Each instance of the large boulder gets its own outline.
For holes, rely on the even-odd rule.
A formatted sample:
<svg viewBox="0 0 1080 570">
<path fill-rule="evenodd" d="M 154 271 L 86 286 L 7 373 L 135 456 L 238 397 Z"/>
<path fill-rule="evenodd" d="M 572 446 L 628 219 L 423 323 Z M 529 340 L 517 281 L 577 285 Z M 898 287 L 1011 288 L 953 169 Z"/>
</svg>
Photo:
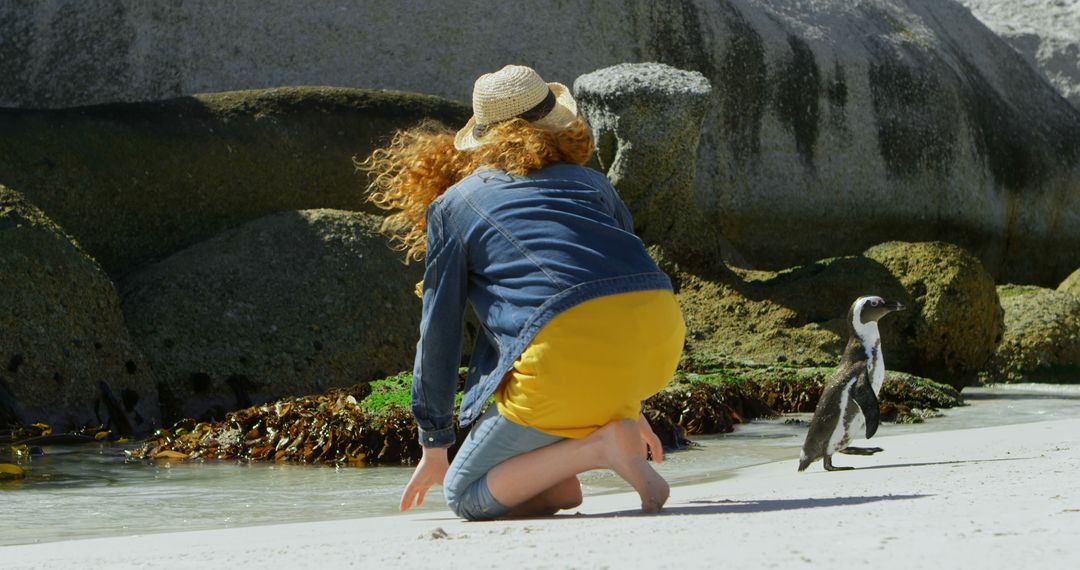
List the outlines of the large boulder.
<svg viewBox="0 0 1080 570">
<path fill-rule="evenodd" d="M 1057 288 L 1058 291 L 1068 293 L 1080 298 L 1080 269 L 1078 269 L 1061 282 Z"/>
<path fill-rule="evenodd" d="M 715 259 L 720 253 L 716 248 L 717 236 L 707 236 L 714 228 L 694 205 L 695 161 L 690 158 L 697 155 L 702 123 L 710 105 L 711 86 L 701 73 L 684 71 L 662 64 L 646 63 L 642 64 L 622 64 L 580 76 L 574 83 L 574 94 L 591 127 L 600 166 L 633 212 L 636 231 L 644 240 L 688 257 Z"/>
<path fill-rule="evenodd" d="M 980 20 L 1017 50 L 1053 86 L 1076 107 L 1080 109 L 1080 6 L 1073 0 L 959 0 Z"/>
<path fill-rule="evenodd" d="M 115 287 L 99 266 L 58 226 L 17 192 L 0 185 L 0 348 L 0 424 L 46 422 L 57 432 L 107 422 L 116 432 L 147 432 L 159 424 L 158 394 L 149 367 L 132 342 L 123 319 Z"/>
<path fill-rule="evenodd" d="M 833 258 L 779 272 L 732 270 L 705 277 L 681 270 L 678 265 L 666 264 L 679 286 L 677 294 L 687 322 L 689 353 L 704 355 L 726 365 L 777 364 L 796 366 L 835 365 L 847 341 L 847 310 L 857 297 L 871 294 L 901 301 L 909 310 L 887 316 L 880 322 L 886 365 L 891 369 L 906 371 L 960 388 L 973 382 L 1000 340 L 1002 318 L 992 281 L 974 257 L 955 246 L 942 243 L 891 243 L 878 245 L 861 256 Z"/>
<path fill-rule="evenodd" d="M 860 256 L 825 259 L 811 264 L 777 272 L 732 270 L 705 277 L 685 271 L 678 265 L 663 264 L 676 283 L 678 297 L 688 328 L 687 355 L 705 355 L 730 368 L 744 365 L 775 364 L 802 366 L 835 365 L 846 341 L 846 313 L 852 302 L 861 295 L 872 294 L 907 299 L 899 281 L 877 262 Z M 888 356 L 893 348 L 887 344 L 885 350 Z"/>
<path fill-rule="evenodd" d="M 577 76 L 620 63 L 652 61 L 703 74 L 713 87 L 698 149 L 695 204 L 755 267 L 777 269 L 836 255 L 857 255 L 871 245 L 891 240 L 951 242 L 971 250 L 999 281 L 1033 282 L 1051 287 L 1080 264 L 1080 112 L 1063 99 L 1017 52 L 956 2 L 937 0 L 682 0 L 566 0 L 555 10 L 539 0 L 497 3 L 402 0 L 389 9 L 376 1 L 320 9 L 288 0 L 244 0 L 230 3 L 42 0 L 0 3 L 0 105 L 41 108 L 124 100 L 137 101 L 195 93 L 283 85 L 348 85 L 427 92 L 467 102 L 474 78 L 509 61 L 532 65 L 548 80 L 569 83 Z M 228 200 L 207 187 L 245 195 L 243 179 L 281 162 L 310 177 L 311 153 L 295 162 L 285 136 L 264 140 L 242 160 L 210 136 L 194 145 L 221 159 L 206 170 L 186 152 L 176 152 L 175 183 L 238 167 L 244 176 L 183 187 L 194 204 Z M 149 191 L 135 160 L 117 167 L 110 181 L 115 191 L 95 199 L 104 206 Z M 80 156 L 94 139 L 82 136 L 74 147 L 30 155 L 24 176 L 70 166 L 64 154 Z M 352 140 L 331 118 L 311 123 L 308 133 L 337 147 Z M 34 139 L 23 134 L 3 154 L 22 155 Z M 58 213 L 56 218 L 98 255 L 77 227 Z M 113 154 L 88 153 L 86 164 L 114 161 Z M 65 136 L 56 126 L 35 130 Z M 523 25 L 522 14 L 542 14 Z M 312 188 L 294 183 L 272 188 Z M 118 264 L 101 255 L 109 271 Z M 0 121 L 7 139 L 11 124 Z M 170 201 L 169 208 L 194 206 Z M 198 115 L 183 111 L 185 123 Z M 161 133 L 149 128 L 144 140 Z"/>
<path fill-rule="evenodd" d="M 1064 292 L 1030 286 L 1002 285 L 998 290 L 1005 316 L 1005 331 L 1003 340 L 988 367 L 988 379 L 1001 382 L 1024 381 L 1077 382 L 1080 377 L 1080 299 Z"/>
<path fill-rule="evenodd" d="M 972 384 L 1002 339 L 1003 316 L 993 280 L 976 257 L 955 245 L 938 242 L 918 243 L 890 242 L 870 248 L 863 255 L 880 263 L 899 279 L 914 303 L 910 310 L 892 319 L 896 326 L 891 326 L 882 331 L 886 341 L 894 338 L 902 348 L 896 355 L 907 363 L 902 369 L 957 386 Z"/>
<path fill-rule="evenodd" d="M 403 265 L 400 254 L 389 249 L 385 238 L 378 233 L 380 218 L 369 214 L 332 210 L 309 210 L 281 213 L 244 224 L 173 255 L 126 278 L 122 283 L 123 308 L 134 336 L 152 364 L 159 380 L 163 412 L 169 420 L 185 417 L 222 419 L 225 412 L 285 396 L 309 394 L 380 378 L 411 367 L 419 325 L 420 303 L 413 290 L 423 273 L 419 264 Z"/>
<path fill-rule="evenodd" d="M 466 106 L 433 96 L 354 89 L 317 87 L 203 94 L 158 102 L 118 104 L 58 110 L 0 110 L 0 181 L 25 190 L 28 197 L 60 224 L 114 277 L 122 276 L 146 262 L 159 259 L 241 223 L 281 211 L 322 207 L 374 211 L 365 201 L 366 178 L 356 172 L 353 157 L 363 158 L 378 144 L 384 144 L 396 128 L 408 127 L 430 116 L 457 125 L 470 115 Z"/>
</svg>

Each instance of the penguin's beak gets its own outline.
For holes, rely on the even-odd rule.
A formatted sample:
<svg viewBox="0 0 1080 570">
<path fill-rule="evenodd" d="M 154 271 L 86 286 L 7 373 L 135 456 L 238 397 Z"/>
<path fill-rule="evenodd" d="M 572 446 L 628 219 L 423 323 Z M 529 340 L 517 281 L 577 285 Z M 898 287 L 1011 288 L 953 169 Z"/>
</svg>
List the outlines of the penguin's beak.
<svg viewBox="0 0 1080 570">
<path fill-rule="evenodd" d="M 886 301 L 885 306 L 888 310 L 893 311 L 901 311 L 907 309 L 904 305 L 898 301 Z"/>
</svg>

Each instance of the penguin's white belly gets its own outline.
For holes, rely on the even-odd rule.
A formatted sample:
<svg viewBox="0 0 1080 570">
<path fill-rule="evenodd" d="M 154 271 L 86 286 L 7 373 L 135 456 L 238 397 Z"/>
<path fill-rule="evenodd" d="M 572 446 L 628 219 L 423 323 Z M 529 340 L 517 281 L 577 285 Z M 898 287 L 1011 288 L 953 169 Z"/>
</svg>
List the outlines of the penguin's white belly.
<svg viewBox="0 0 1080 570">
<path fill-rule="evenodd" d="M 847 397 L 842 397 L 841 408 L 844 412 L 838 420 L 833 434 L 828 443 L 826 454 L 831 455 L 844 448 L 854 439 L 860 438 L 860 434 L 865 433 L 865 418 L 855 402 L 851 401 Z M 845 418 L 851 419 L 845 422 Z"/>
<path fill-rule="evenodd" d="M 878 349 L 873 365 L 871 369 L 871 382 L 875 397 L 879 396 L 884 381 L 885 373 L 882 350 Z M 848 430 L 848 440 L 856 439 L 864 437 L 866 425 L 865 417 L 860 410 L 856 410 L 856 415 L 852 420 L 851 424 Z"/>
<path fill-rule="evenodd" d="M 853 440 L 863 437 L 866 426 L 865 417 L 856 403 L 850 399 L 849 390 L 856 379 L 852 378 L 844 387 L 841 396 L 840 407 L 841 413 L 827 446 L 826 453 L 831 455 L 844 448 Z M 884 370 L 883 358 L 880 351 L 878 351 L 871 372 L 871 382 L 875 395 L 879 395 L 884 379 Z"/>
<path fill-rule="evenodd" d="M 844 444 L 844 447 L 853 440 L 863 437 L 865 433 L 865 418 L 861 411 L 862 410 L 856 410 L 846 431 L 847 431 Z"/>
<path fill-rule="evenodd" d="M 885 376 L 885 368 L 882 351 L 879 349 L 876 354 L 873 365 L 871 369 L 871 381 L 875 396 L 879 395 L 882 387 Z"/>
<path fill-rule="evenodd" d="M 837 418 L 836 425 L 829 439 L 826 450 L 826 455 L 832 455 L 838 450 L 846 447 L 851 438 L 848 428 L 849 423 L 846 419 L 851 413 L 851 408 L 855 408 L 854 412 L 856 416 L 851 418 L 851 423 L 858 421 L 864 421 L 856 403 L 850 399 L 849 391 L 851 387 L 857 379 L 857 377 L 853 377 L 842 386 L 840 395 L 839 410 L 839 417 Z"/>
</svg>

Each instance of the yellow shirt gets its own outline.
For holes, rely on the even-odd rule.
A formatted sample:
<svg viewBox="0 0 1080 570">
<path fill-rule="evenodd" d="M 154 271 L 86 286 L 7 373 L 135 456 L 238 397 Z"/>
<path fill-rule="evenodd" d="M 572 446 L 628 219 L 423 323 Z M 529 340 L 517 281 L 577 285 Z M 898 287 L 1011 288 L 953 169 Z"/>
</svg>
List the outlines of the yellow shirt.
<svg viewBox="0 0 1080 570">
<path fill-rule="evenodd" d="M 675 371 L 685 338 L 685 324 L 673 292 L 666 290 L 648 290 L 604 296 L 581 303 L 556 316 L 543 327 L 520 356 L 494 395 L 500 414 L 512 421 L 558 436 L 583 438 L 612 420 L 638 418 L 643 401 L 663 388 Z"/>
</svg>

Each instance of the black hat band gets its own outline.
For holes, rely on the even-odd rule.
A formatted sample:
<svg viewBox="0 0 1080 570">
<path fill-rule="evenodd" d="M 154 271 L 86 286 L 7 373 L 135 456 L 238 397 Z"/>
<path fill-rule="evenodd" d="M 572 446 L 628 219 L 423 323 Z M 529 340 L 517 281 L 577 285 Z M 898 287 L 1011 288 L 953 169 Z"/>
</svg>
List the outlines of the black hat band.
<svg viewBox="0 0 1080 570">
<path fill-rule="evenodd" d="M 478 124 L 473 127 L 473 138 L 481 138 L 492 126 L 516 118 L 520 118 L 530 122 L 534 122 L 547 116 L 555 107 L 557 99 L 553 91 L 549 88 L 547 96 L 541 102 L 529 109 L 513 117 L 499 121 L 483 125 Z"/>
</svg>

